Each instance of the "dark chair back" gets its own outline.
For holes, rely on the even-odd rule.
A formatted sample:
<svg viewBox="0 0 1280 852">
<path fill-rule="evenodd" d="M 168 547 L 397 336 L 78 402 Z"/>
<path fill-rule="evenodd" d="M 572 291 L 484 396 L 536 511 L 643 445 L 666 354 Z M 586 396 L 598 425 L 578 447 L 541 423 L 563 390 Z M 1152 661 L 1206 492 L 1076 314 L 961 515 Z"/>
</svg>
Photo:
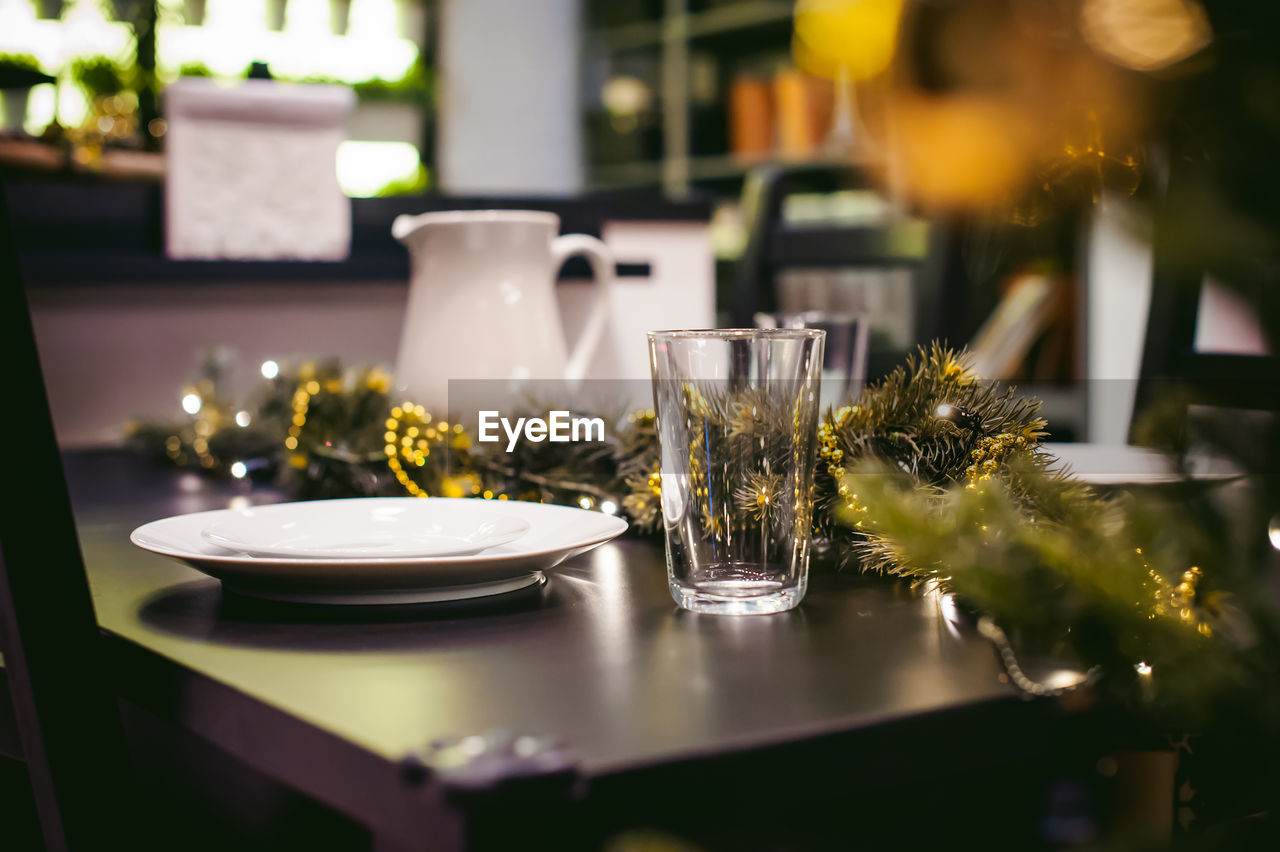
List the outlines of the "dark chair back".
<svg viewBox="0 0 1280 852">
<path fill-rule="evenodd" d="M 1188 266 L 1178 244 L 1180 233 L 1167 219 L 1157 219 L 1153 236 L 1152 292 L 1142 359 L 1130 428 L 1130 442 L 1141 443 L 1143 418 L 1163 399 L 1174 398 L 1191 406 L 1273 412 L 1280 411 L 1280 360 L 1275 354 L 1265 355 L 1228 354 L 1199 351 L 1195 345 L 1202 293 L 1205 283 L 1205 270 Z M 1170 185 L 1181 176 L 1177 171 L 1170 176 Z M 1185 423 L 1186 411 L 1179 412 Z"/>
<path fill-rule="evenodd" d="M 778 276 L 787 269 L 815 269 L 908 270 L 912 273 L 915 316 L 913 335 L 917 344 L 949 335 L 941 285 L 943 230 L 935 224 L 914 221 L 863 224 L 821 223 L 789 224 L 783 216 L 787 197 L 798 193 L 871 188 L 863 173 L 852 164 L 815 164 L 811 165 L 763 165 L 749 172 L 744 183 L 742 200 L 748 231 L 747 243 L 733 275 L 732 320 L 738 327 L 752 327 L 755 312 L 777 310 Z M 877 373 L 876 362 L 897 363 L 905 352 L 877 353 L 873 345 L 872 374 Z"/>
<path fill-rule="evenodd" d="M 6 203 L 0 186 L 0 339 L 6 354 L 0 432 L 6 507 L 0 513 L 0 645 L 10 706 L 0 711 L 0 746 L 26 762 L 46 848 L 50 850 L 91 850 L 117 848 L 124 838 L 130 771 L 121 723 L 86 578 L 42 377 Z M 5 820 L 0 819 L 0 847 L 5 847 Z"/>
</svg>

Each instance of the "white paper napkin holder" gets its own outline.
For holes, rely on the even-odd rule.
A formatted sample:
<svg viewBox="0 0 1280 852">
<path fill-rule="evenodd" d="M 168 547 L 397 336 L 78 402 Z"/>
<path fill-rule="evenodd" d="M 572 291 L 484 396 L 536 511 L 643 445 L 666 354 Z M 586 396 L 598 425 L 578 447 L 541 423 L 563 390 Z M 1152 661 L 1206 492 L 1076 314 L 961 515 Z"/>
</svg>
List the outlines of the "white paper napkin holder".
<svg viewBox="0 0 1280 852">
<path fill-rule="evenodd" d="M 350 203 L 339 186 L 335 167 L 337 147 L 346 137 L 346 125 L 356 101 L 352 90 L 344 86 L 283 84 L 265 80 L 246 80 L 230 87 L 202 78 L 183 78 L 167 88 L 165 95 L 169 128 L 166 139 L 166 239 L 168 256 L 180 259 L 274 259 L 343 260 L 349 253 L 351 229 Z"/>
</svg>

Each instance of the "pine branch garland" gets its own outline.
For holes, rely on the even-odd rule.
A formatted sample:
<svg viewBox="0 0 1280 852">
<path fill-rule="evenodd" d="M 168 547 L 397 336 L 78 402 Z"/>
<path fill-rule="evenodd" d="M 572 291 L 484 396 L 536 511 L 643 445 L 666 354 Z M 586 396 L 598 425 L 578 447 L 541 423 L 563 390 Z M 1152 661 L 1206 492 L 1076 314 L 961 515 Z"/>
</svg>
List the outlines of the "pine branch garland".
<svg viewBox="0 0 1280 852">
<path fill-rule="evenodd" d="M 892 573 L 899 571 L 895 549 L 875 533 L 874 510 L 858 492 L 859 476 L 850 472 L 870 462 L 903 472 L 925 493 L 984 474 L 973 469 L 984 453 L 984 443 L 1009 435 L 1014 453 L 1031 457 L 1039 471 L 1048 468 L 1052 459 L 1040 448 L 1046 422 L 1039 417 L 1039 401 L 1018 396 L 1015 389 L 978 380 L 968 369 L 964 356 L 937 344 L 918 351 L 883 380 L 868 387 L 855 403 L 827 413 L 820 431 L 822 461 L 816 477 L 817 503 L 814 532 L 833 543 L 841 564 L 859 563 L 864 569 Z"/>
</svg>

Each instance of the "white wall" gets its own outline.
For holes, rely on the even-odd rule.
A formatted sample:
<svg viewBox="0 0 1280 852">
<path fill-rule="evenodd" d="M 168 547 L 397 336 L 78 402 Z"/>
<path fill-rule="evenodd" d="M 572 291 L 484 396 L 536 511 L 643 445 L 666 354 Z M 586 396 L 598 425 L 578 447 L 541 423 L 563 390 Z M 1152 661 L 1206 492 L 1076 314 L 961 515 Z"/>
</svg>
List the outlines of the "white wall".
<svg viewBox="0 0 1280 852">
<path fill-rule="evenodd" d="M 567 195 L 581 189 L 582 174 L 579 60 L 580 21 L 578 0 L 443 0 L 440 13 L 437 164 L 440 187 L 447 193 L 468 195 Z"/>
<path fill-rule="evenodd" d="M 1104 196 L 1095 210 L 1089 234 L 1087 313 L 1088 439 L 1092 443 L 1122 444 L 1127 442 L 1137 378 L 1139 374 L 1151 293 L 1152 258 L 1149 241 L 1124 200 Z"/>
<path fill-rule="evenodd" d="M 66 448 L 119 442 L 126 421 L 136 417 L 181 418 L 180 398 L 182 385 L 197 377 L 202 351 L 212 346 L 229 346 L 237 356 L 225 391 L 235 400 L 244 400 L 260 381 L 259 367 L 263 360 L 337 356 L 347 365 L 379 364 L 393 367 L 406 290 L 399 282 L 305 285 L 293 283 L 245 284 L 49 287 L 29 291 L 33 322 L 58 440 Z"/>
</svg>

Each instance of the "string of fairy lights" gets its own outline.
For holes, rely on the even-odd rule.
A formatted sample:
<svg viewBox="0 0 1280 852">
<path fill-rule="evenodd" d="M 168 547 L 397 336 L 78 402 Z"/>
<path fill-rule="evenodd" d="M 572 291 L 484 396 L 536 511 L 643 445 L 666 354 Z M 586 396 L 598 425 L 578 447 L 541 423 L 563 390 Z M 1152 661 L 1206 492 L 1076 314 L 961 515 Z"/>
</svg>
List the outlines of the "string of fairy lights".
<svg viewBox="0 0 1280 852">
<path fill-rule="evenodd" d="M 483 475 L 456 462 L 473 446 L 463 424 L 438 420 L 423 406 L 404 399 L 386 410 L 379 454 L 400 488 L 408 495 L 419 498 L 429 497 L 543 500 L 543 493 L 536 489 L 513 494 L 504 490 L 486 487 Z M 259 373 L 270 383 L 282 382 L 287 393 L 287 420 L 281 441 L 287 466 L 300 470 L 305 469 L 316 446 L 307 435 L 314 407 L 327 399 L 343 403 L 354 388 L 385 396 L 391 391 L 391 375 L 379 369 L 368 370 L 357 383 L 334 375 L 322 375 L 314 361 L 299 365 L 294 376 L 285 377 L 279 362 L 268 360 L 261 363 Z M 212 451 L 209 440 L 232 423 L 244 429 L 256 422 L 249 410 L 234 410 L 218 392 L 216 377 L 207 377 L 182 388 L 181 405 L 191 420 L 174 426 L 163 442 L 165 454 L 174 464 L 185 465 L 193 459 L 203 469 L 212 471 L 223 467 L 233 478 L 244 479 L 253 469 L 265 466 L 261 460 L 245 458 L 225 461 Z M 574 501 L 579 507 L 617 514 L 620 500 L 593 493 L 590 484 L 580 485 L 584 493 Z M 457 466 L 434 481 L 431 489 L 414 476 L 432 460 L 434 452 L 446 466 Z M 631 412 L 627 423 L 651 425 L 654 418 L 652 410 Z M 658 496 L 656 469 L 651 478 L 652 495 Z M 327 449 L 333 442 L 323 441 Z"/>
<path fill-rule="evenodd" d="M 390 409 L 390 413 L 384 424 L 386 428 L 384 452 L 388 468 L 394 473 L 397 481 L 410 496 L 425 498 L 431 495 L 410 475 L 409 468 L 425 466 L 435 444 L 437 448 L 447 445 L 458 452 L 471 448 L 470 438 L 461 424 L 450 424 L 446 421 L 433 421 L 433 417 L 424 407 L 406 400 Z M 441 482 L 440 496 L 449 497 L 479 496 L 488 499 L 508 499 L 508 494 L 483 489 L 481 478 L 472 472 L 444 476 Z"/>
</svg>

